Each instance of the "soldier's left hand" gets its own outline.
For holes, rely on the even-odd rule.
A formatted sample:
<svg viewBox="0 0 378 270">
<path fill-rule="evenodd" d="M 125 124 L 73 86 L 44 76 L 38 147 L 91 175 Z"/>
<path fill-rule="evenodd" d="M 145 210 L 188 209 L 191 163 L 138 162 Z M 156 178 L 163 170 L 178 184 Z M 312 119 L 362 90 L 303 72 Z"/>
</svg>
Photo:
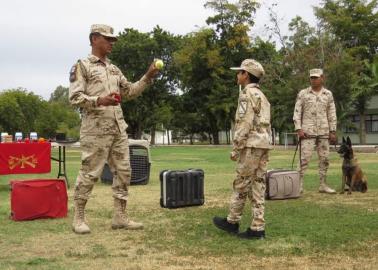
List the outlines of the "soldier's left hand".
<svg viewBox="0 0 378 270">
<path fill-rule="evenodd" d="M 331 144 L 335 144 L 337 141 L 336 134 L 334 132 L 330 132 L 329 135 L 329 140 Z"/>
<path fill-rule="evenodd" d="M 152 78 L 156 77 L 160 70 L 155 66 L 155 62 L 156 61 L 152 62 L 148 69 L 146 73 L 146 76 L 150 79 L 154 79 Z"/>
</svg>

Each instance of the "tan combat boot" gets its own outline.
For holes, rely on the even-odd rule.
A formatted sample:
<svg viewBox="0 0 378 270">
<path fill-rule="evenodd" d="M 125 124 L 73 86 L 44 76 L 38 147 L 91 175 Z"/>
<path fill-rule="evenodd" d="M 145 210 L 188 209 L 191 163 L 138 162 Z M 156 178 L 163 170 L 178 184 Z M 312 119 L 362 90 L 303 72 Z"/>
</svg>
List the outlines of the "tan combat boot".
<svg viewBox="0 0 378 270">
<path fill-rule="evenodd" d="M 90 229 L 86 223 L 85 218 L 85 206 L 87 202 L 87 200 L 80 199 L 76 199 L 75 201 L 74 199 L 74 217 L 72 227 L 73 231 L 78 234 L 85 234 L 90 233 Z"/>
<path fill-rule="evenodd" d="M 115 197 L 114 202 L 114 213 L 112 221 L 112 229 L 128 229 L 132 230 L 143 229 L 143 224 L 141 223 L 135 222 L 131 220 L 126 217 L 126 201 L 124 200 L 116 199 Z"/>
<path fill-rule="evenodd" d="M 331 188 L 327 185 L 325 183 L 321 183 L 319 187 L 319 193 L 335 194 L 336 194 L 336 191 L 335 190 Z"/>
</svg>

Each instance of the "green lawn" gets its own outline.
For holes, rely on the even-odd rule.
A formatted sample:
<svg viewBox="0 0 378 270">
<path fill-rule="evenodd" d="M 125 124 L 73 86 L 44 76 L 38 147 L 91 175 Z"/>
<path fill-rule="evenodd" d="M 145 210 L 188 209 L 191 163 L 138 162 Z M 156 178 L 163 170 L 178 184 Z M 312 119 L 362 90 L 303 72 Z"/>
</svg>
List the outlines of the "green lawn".
<svg viewBox="0 0 378 270">
<path fill-rule="evenodd" d="M 369 190 L 366 194 L 356 193 L 349 195 L 327 195 L 318 193 L 317 158 L 315 154 L 305 179 L 305 192 L 302 199 L 266 202 L 266 239 L 262 241 L 242 241 L 215 228 L 211 219 L 215 215 L 226 216 L 234 174 L 235 164 L 228 159 L 230 148 L 226 146 L 217 147 L 197 146 L 155 147 L 151 148 L 152 164 L 150 182 L 147 186 L 132 186 L 128 209 L 131 217 L 146 224 L 144 231 L 111 230 L 112 202 L 110 187 L 97 182 L 87 208 L 87 217 L 92 231 L 90 235 L 76 236 L 71 230 L 73 188 L 80 161 L 80 149 L 68 149 L 68 175 L 71 185 L 69 191 L 69 217 L 62 219 L 49 219 L 15 223 L 8 218 L 10 209 L 8 183 L 10 179 L 43 178 L 54 178 L 57 173 L 57 164 L 53 161 L 51 174 L 0 176 L 0 269 L 229 269 L 233 268 L 242 269 L 378 269 L 378 231 L 378 155 L 371 153 L 357 154 L 360 163 L 369 180 Z M 164 169 L 182 169 L 201 168 L 205 171 L 205 206 L 170 210 L 161 208 L 159 203 L 160 193 L 159 172 Z M 293 151 L 273 150 L 271 154 L 269 168 L 287 168 L 291 163 Z M 328 183 L 338 190 L 341 185 L 341 159 L 332 152 Z M 250 204 L 246 205 L 241 226 L 243 230 L 250 224 Z"/>
</svg>

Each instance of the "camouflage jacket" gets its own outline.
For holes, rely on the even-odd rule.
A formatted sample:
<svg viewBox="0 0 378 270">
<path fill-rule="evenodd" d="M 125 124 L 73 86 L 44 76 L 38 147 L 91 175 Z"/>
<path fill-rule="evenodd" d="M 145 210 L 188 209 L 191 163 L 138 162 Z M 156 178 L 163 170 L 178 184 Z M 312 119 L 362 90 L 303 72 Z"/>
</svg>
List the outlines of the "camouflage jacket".
<svg viewBox="0 0 378 270">
<path fill-rule="evenodd" d="M 270 112 L 270 103 L 260 89 L 258 84 L 248 84 L 239 94 L 238 106 L 235 118 L 235 129 L 233 143 L 234 149 L 241 149 L 248 147 L 267 149 L 271 149 L 272 147 L 270 140 L 271 135 Z"/>
<path fill-rule="evenodd" d="M 138 96 L 152 82 L 144 75 L 138 82 L 132 83 L 127 80 L 119 69 L 107 59 L 104 64 L 97 56 L 89 55 L 87 59 L 80 60 L 72 67 L 70 75 L 69 102 L 75 107 L 80 108 L 82 121 L 81 126 L 81 134 L 92 134 L 94 135 L 122 133 L 126 131 L 127 125 L 124 119 L 122 110 L 120 104 L 113 106 L 101 106 L 97 105 L 97 98 L 109 95 L 112 92 L 118 92 L 124 98 L 132 99 Z"/>
<path fill-rule="evenodd" d="M 320 90 L 319 94 L 316 94 L 310 87 L 302 90 L 298 93 L 295 106 L 293 119 L 296 130 L 302 129 L 307 134 L 316 136 L 321 135 L 327 135 L 331 131 L 336 131 L 337 119 L 336 114 L 336 110 L 332 92 L 324 88 Z"/>
</svg>

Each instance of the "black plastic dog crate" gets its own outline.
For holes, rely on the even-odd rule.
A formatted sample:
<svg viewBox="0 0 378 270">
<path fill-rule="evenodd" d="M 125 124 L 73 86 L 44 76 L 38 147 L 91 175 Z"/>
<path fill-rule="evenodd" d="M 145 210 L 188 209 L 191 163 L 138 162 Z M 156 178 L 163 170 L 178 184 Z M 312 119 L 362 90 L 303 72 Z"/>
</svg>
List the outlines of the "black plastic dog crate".
<svg viewBox="0 0 378 270">
<path fill-rule="evenodd" d="M 131 184 L 140 184 L 144 185 L 149 182 L 150 172 L 150 167 L 151 167 L 149 151 L 148 142 L 144 141 L 132 140 L 129 144 L 130 163 L 132 171 L 131 180 Z M 106 184 L 112 184 L 113 180 L 113 175 L 110 169 L 108 164 L 105 164 L 101 177 L 101 181 Z"/>
</svg>

